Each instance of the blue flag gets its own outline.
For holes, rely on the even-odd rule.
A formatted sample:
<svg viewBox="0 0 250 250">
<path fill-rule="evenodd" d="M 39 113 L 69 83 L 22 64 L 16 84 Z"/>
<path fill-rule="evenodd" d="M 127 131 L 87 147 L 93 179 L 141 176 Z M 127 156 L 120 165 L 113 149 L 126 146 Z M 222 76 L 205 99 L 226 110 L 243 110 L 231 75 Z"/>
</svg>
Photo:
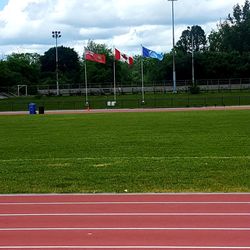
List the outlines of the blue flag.
<svg viewBox="0 0 250 250">
<path fill-rule="evenodd" d="M 142 56 L 148 58 L 153 58 L 157 59 L 161 61 L 163 60 L 163 54 L 158 53 L 152 50 L 146 48 L 142 46 Z"/>
</svg>

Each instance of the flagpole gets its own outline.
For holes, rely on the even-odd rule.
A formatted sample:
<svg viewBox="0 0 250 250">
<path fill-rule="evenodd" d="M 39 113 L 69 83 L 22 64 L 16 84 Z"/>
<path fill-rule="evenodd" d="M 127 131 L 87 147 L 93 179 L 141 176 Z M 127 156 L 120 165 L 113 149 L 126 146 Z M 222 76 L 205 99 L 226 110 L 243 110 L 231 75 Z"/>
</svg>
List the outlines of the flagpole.
<svg viewBox="0 0 250 250">
<path fill-rule="evenodd" d="M 116 69 L 115 54 L 115 47 L 114 50 L 114 60 L 113 64 L 114 76 L 114 101 L 116 102 L 117 97 L 116 96 Z"/>
<path fill-rule="evenodd" d="M 144 77 L 143 62 L 143 54 L 142 52 L 141 63 L 141 68 L 142 82 L 142 104 L 146 103 L 145 102 L 144 86 Z"/>
<path fill-rule="evenodd" d="M 89 106 L 88 99 L 88 90 L 87 75 L 87 62 L 86 61 L 87 61 L 85 57 L 85 99 L 86 106 Z"/>
</svg>

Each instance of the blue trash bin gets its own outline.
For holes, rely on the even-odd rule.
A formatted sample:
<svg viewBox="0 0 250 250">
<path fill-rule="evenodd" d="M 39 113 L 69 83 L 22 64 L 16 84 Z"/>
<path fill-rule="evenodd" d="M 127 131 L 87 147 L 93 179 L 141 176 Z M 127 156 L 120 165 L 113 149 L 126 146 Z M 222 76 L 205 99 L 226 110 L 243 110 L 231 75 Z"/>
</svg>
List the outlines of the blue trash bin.
<svg viewBox="0 0 250 250">
<path fill-rule="evenodd" d="M 30 103 L 29 106 L 29 114 L 32 115 L 36 114 L 36 104 L 34 103 Z"/>
</svg>

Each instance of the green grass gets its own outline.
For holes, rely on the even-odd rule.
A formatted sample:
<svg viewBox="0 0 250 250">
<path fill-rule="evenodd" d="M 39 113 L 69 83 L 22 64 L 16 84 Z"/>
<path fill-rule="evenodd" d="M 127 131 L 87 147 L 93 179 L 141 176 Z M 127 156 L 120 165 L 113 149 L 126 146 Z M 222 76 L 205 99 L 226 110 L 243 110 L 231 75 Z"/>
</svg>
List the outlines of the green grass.
<svg viewBox="0 0 250 250">
<path fill-rule="evenodd" d="M 116 108 L 135 108 L 170 107 L 180 107 L 213 106 L 220 106 L 227 105 L 225 106 L 240 105 L 250 105 L 250 91 L 243 91 L 241 92 L 227 92 L 203 93 L 196 95 L 192 95 L 185 93 L 174 94 L 170 93 L 165 94 L 159 93 L 146 93 L 145 98 L 145 104 L 142 104 L 141 94 L 122 95 L 118 95 Z M 67 97 L 61 96 L 59 97 L 23 97 L 0 100 L 0 111 L 15 111 L 28 110 L 28 104 L 32 102 L 36 103 L 37 107 L 44 106 L 45 110 L 80 109 L 85 108 L 85 96 L 69 96 Z M 107 108 L 107 101 L 112 101 L 114 97 L 111 94 L 106 96 L 89 96 L 90 108 Z"/>
<path fill-rule="evenodd" d="M 130 113 L 71 115 L 28 116 L 0 116 L 0 193 L 19 193 L 84 192 L 122 192 L 126 189 L 130 192 L 250 192 L 250 111 L 244 111 L 195 111 L 193 112 L 163 113 Z"/>
</svg>

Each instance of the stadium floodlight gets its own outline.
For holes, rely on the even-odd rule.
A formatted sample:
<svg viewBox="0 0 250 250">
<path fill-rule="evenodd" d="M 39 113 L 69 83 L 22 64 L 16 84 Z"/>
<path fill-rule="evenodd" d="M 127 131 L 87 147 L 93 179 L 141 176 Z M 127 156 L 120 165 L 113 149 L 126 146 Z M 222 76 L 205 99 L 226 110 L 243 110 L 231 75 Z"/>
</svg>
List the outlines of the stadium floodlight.
<svg viewBox="0 0 250 250">
<path fill-rule="evenodd" d="M 59 83 L 58 68 L 58 38 L 61 38 L 61 32 L 59 31 L 52 31 L 52 37 L 55 38 L 56 42 L 56 81 L 57 91 L 57 95 L 58 97 L 60 93 L 59 92 Z"/>
<path fill-rule="evenodd" d="M 178 0 L 167 0 L 172 2 L 172 31 L 173 35 L 172 33 L 173 39 L 173 52 L 172 50 L 173 56 L 173 93 L 176 93 L 177 92 L 176 85 L 176 77 L 175 56 L 175 27 L 174 12 L 174 2 Z"/>
<path fill-rule="evenodd" d="M 191 42 L 192 58 L 192 85 L 196 84 L 195 83 L 195 76 L 194 61 L 194 36 L 192 28 L 188 27 L 188 29 L 190 33 L 191 38 Z"/>
</svg>

